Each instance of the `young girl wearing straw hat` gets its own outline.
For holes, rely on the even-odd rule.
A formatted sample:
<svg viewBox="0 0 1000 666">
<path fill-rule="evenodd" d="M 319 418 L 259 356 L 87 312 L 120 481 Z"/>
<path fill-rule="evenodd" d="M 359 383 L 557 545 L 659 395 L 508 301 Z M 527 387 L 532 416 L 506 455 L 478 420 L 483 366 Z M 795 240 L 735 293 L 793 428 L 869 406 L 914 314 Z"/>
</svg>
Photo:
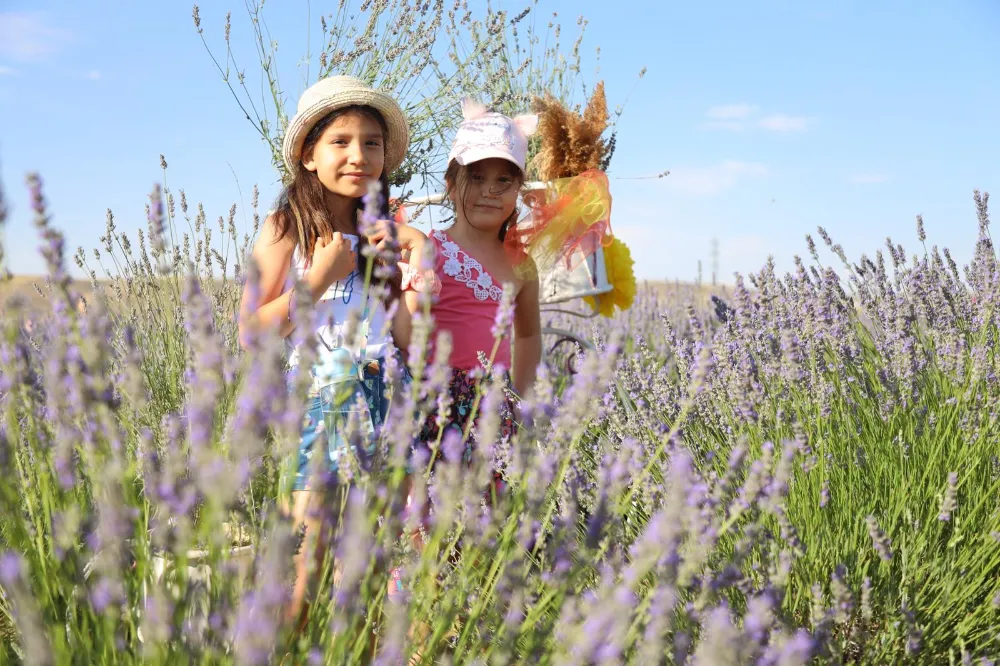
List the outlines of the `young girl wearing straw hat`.
<svg viewBox="0 0 1000 666">
<path fill-rule="evenodd" d="M 384 362 L 394 351 L 385 301 L 399 297 L 399 279 L 386 296 L 369 297 L 364 283 L 374 272 L 361 248 L 367 243 L 378 243 L 382 263 L 394 265 L 398 258 L 388 246 L 388 175 L 402 163 L 410 140 L 406 117 L 394 98 L 349 76 L 332 76 L 316 83 L 304 92 L 285 135 L 283 151 L 288 173 L 286 184 L 252 251 L 260 279 L 244 291 L 240 317 L 241 342 L 247 346 L 251 331 L 276 328 L 282 337 L 303 340 L 309 333 L 316 338 L 317 361 L 312 367 L 308 409 L 301 428 L 291 510 L 296 524 L 306 529 L 306 539 L 295 558 L 296 580 L 286 618 L 293 622 L 300 617 L 308 584 L 309 553 L 323 561 L 323 545 L 315 543 L 319 526 L 314 508 L 323 500 L 318 479 L 333 473 L 344 444 L 342 436 L 326 430 L 323 417 L 331 410 L 328 388 L 344 367 L 357 369 L 360 402 L 367 404 L 366 420 L 374 427 L 381 425 L 386 413 Z M 363 199 L 375 181 L 381 184 L 376 229 L 359 229 Z M 290 334 L 308 318 L 295 316 L 296 303 L 312 303 L 308 331 Z M 400 246 L 419 252 L 421 238 L 411 237 L 407 228 L 399 227 Z M 297 369 L 301 343 L 288 342 L 289 364 Z M 349 312 L 360 309 L 364 312 L 348 328 Z M 350 335 L 360 327 L 362 336 Z"/>
</svg>

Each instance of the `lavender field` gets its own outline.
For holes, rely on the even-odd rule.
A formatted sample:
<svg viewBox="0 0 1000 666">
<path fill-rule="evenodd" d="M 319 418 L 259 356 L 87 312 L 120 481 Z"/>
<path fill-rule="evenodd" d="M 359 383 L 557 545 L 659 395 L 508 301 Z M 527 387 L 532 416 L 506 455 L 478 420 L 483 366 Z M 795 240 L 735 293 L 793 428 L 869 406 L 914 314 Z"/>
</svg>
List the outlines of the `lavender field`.
<svg viewBox="0 0 1000 666">
<path fill-rule="evenodd" d="M 243 266 L 226 278 L 217 264 L 228 257 L 171 244 L 171 229 L 190 223 L 208 247 L 212 230 L 196 213 L 155 189 L 149 201 L 149 229 L 132 241 L 110 221 L 95 261 L 119 265 L 120 276 L 98 284 L 84 314 L 76 308 L 60 233 L 50 225 L 40 181 L 29 180 L 50 281 L 46 315 L 25 331 L 16 299 L 4 304 L 0 436 L 0 621 L 3 662 L 70 663 L 547 663 L 793 664 L 838 663 L 988 663 L 998 652 L 1000 585 L 997 434 L 997 261 L 990 239 L 986 194 L 975 196 L 980 233 L 973 264 L 961 269 L 922 236 L 913 255 L 893 242 L 855 261 L 843 256 L 844 281 L 821 258 L 843 254 L 831 239 L 823 255 L 807 238 L 811 259 L 783 277 L 766 266 L 712 305 L 648 287 L 615 319 L 549 322 L 576 329 L 598 346 L 568 374 L 559 355 L 550 358 L 513 444 L 482 449 L 470 470 L 452 462 L 417 477 L 415 506 L 394 501 L 417 412 L 435 411 L 443 368 L 426 366 L 411 386 L 398 383 L 376 456 L 355 460 L 330 482 L 333 541 L 327 561 L 344 567 L 336 584 L 328 574 L 306 624 L 296 632 L 280 623 L 297 538 L 279 503 L 281 468 L 293 449 L 304 391 L 287 391 L 279 341 L 255 339 L 253 355 L 237 352 L 235 314 Z M 428 546 L 418 555 L 399 534 L 432 501 Z M 482 438 L 497 443 L 496 385 L 482 396 Z M 510 490 L 487 507 L 482 495 L 494 462 L 505 470 Z M 387 569 L 402 565 L 406 592 L 386 597 Z"/>
<path fill-rule="evenodd" d="M 241 291 L 254 269 L 244 263 L 267 209 L 255 187 L 249 210 L 206 211 L 180 191 L 156 185 L 148 197 L 143 229 L 121 229 L 109 210 L 105 233 L 87 248 L 67 249 L 39 176 L 29 174 L 26 185 L 48 274 L 36 295 L 0 288 L 0 481 L 0 663 L 54 664 L 660 664 L 700 666 L 839 664 L 993 664 L 1000 659 L 1000 266 L 990 235 L 987 193 L 973 192 L 968 209 L 973 261 L 964 267 L 926 237 L 919 217 L 912 235 L 850 258 L 824 228 L 803 239 L 793 273 L 780 275 L 770 263 L 724 287 L 640 285 L 633 306 L 608 318 L 547 314 L 542 324 L 572 331 L 594 345 L 593 351 L 561 345 L 546 356 L 512 442 L 500 437 L 501 384 L 486 384 L 480 401 L 479 443 L 470 467 L 456 460 L 463 443 L 449 437 L 440 443 L 445 462 L 407 476 L 406 457 L 420 422 L 439 411 L 448 368 L 423 362 L 431 321 L 417 320 L 412 348 L 414 382 L 403 383 L 401 367 L 389 368 L 392 402 L 374 454 L 354 455 L 326 483 L 329 544 L 310 611 L 297 626 L 282 621 L 301 538 L 286 509 L 307 386 L 287 383 L 285 341 L 261 334 L 241 349 L 236 320 Z M 543 92 L 567 101 L 580 86 L 580 40 L 563 50 L 558 26 L 532 33 L 530 6 L 519 14 L 386 0 L 323 21 L 317 75 L 363 72 L 395 92 L 413 128 L 407 161 L 391 181 L 394 194 L 437 168 L 462 95 L 481 93 L 512 114 Z M 288 124 L 274 54 L 256 1 L 247 3 L 257 68 L 236 65 L 228 14 L 217 60 L 194 7 L 194 29 L 274 164 L 280 168 L 282 119 Z M 259 75 L 276 108 L 243 106 L 247 71 Z M 486 501 L 494 467 L 501 469 L 508 488 Z M 402 592 L 387 595 L 392 568 L 402 570 Z M 420 528 L 425 544 L 419 552 L 404 535 Z M 605 137 L 613 155 L 620 107 Z M 249 234 L 237 233 L 236 215 L 253 220 Z M 414 484 L 411 504 L 400 500 L 407 478 Z M 71 274 L 91 276 L 86 290 Z"/>
</svg>

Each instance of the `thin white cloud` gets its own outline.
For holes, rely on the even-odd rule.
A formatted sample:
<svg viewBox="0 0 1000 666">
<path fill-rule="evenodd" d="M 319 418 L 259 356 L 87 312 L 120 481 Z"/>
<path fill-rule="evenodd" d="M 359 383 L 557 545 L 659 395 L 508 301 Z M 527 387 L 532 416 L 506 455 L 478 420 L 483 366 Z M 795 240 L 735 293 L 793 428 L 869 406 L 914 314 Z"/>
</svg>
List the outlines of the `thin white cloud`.
<svg viewBox="0 0 1000 666">
<path fill-rule="evenodd" d="M 680 167 L 670 169 L 670 174 L 663 180 L 669 188 L 682 193 L 694 196 L 708 196 L 720 193 L 734 186 L 742 180 L 764 177 L 769 173 L 767 167 L 759 163 L 727 160 L 718 164 L 705 167 Z"/>
<path fill-rule="evenodd" d="M 713 120 L 701 124 L 700 127 L 704 129 L 709 129 L 735 131 L 741 131 L 746 127 L 744 122 L 733 120 Z"/>
<path fill-rule="evenodd" d="M 72 39 L 72 33 L 51 23 L 45 13 L 33 11 L 9 11 L 0 13 L 0 55 L 12 59 L 17 62 L 28 62 L 40 60 L 56 52 L 64 45 Z"/>
<path fill-rule="evenodd" d="M 848 181 L 853 184 L 878 184 L 887 182 L 889 178 L 885 173 L 857 173 L 849 175 Z"/>
<path fill-rule="evenodd" d="M 757 126 L 771 131 L 782 132 L 798 132 L 805 131 L 812 123 L 810 119 L 802 116 L 794 116 L 782 114 L 773 114 L 760 119 Z"/>
<path fill-rule="evenodd" d="M 740 131 L 744 129 L 749 118 L 759 110 L 758 106 L 746 103 L 712 106 L 706 112 L 707 120 L 700 125 L 701 129 L 734 131 Z"/>
<path fill-rule="evenodd" d="M 87 79 L 92 80 L 99 80 L 101 77 L 101 72 L 98 70 L 90 70 L 85 75 Z"/>
<path fill-rule="evenodd" d="M 760 110 L 759 106 L 747 103 L 732 104 L 710 107 L 706 113 L 706 120 L 699 126 L 703 129 L 734 131 L 741 131 L 748 127 Z M 767 115 L 758 119 L 755 124 L 759 128 L 776 132 L 802 132 L 809 128 L 814 122 L 810 118 L 779 113 Z"/>
<path fill-rule="evenodd" d="M 8 66 L 0 65 L 0 76 L 10 76 L 14 75 L 15 71 L 12 67 Z"/>
<path fill-rule="evenodd" d="M 745 103 L 733 104 L 710 107 L 705 115 L 712 120 L 744 120 L 754 114 L 759 110 L 758 106 Z"/>
</svg>

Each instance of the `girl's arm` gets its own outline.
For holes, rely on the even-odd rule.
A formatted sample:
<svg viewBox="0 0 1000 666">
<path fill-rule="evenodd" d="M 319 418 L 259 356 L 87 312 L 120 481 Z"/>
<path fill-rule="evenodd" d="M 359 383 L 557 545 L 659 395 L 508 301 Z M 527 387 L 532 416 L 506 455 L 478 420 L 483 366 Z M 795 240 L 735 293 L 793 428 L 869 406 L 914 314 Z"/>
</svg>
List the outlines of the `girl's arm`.
<svg viewBox="0 0 1000 666">
<path fill-rule="evenodd" d="M 537 278 L 524 283 L 515 300 L 514 333 L 513 387 L 519 396 L 525 397 L 534 384 L 538 366 L 541 360 L 541 336 L 539 290 Z"/>
<path fill-rule="evenodd" d="M 290 237 L 280 238 L 273 216 L 266 219 L 251 255 L 258 268 L 257 301 L 252 300 L 252 286 L 248 280 L 244 287 L 240 309 L 238 327 L 241 347 L 247 348 L 247 334 L 251 328 L 258 330 L 276 329 L 281 337 L 287 337 L 294 329 L 294 324 L 290 321 L 289 310 L 295 294 L 293 290 L 284 291 L 296 243 Z M 314 265 L 318 259 L 325 269 L 329 264 L 334 269 L 323 271 L 309 270 L 305 276 L 307 295 L 314 303 L 326 290 L 330 277 L 333 273 L 350 272 L 353 259 L 349 251 L 349 244 L 336 237 L 333 243 L 328 244 L 321 242 L 313 258 Z"/>
<path fill-rule="evenodd" d="M 249 278 L 245 283 L 241 301 L 238 326 L 240 342 L 243 347 L 247 347 L 247 335 L 251 327 L 259 330 L 277 325 L 279 333 L 283 338 L 292 331 L 292 325 L 288 320 L 288 310 L 292 293 L 282 294 L 288 273 L 294 249 L 294 241 L 288 238 L 280 239 L 277 234 L 277 230 L 273 217 L 267 217 L 251 254 L 252 259 L 256 264 L 259 280 L 256 286 L 256 303 L 252 297 L 254 290 Z"/>
<path fill-rule="evenodd" d="M 266 219 L 251 255 L 258 268 L 257 301 L 252 302 L 252 285 L 247 281 L 242 295 L 238 326 L 241 347 L 247 347 L 247 333 L 251 327 L 259 330 L 276 329 L 281 337 L 286 337 L 295 329 L 289 313 L 296 290 L 284 291 L 296 242 L 289 237 L 280 237 L 273 215 Z M 316 244 L 309 262 L 310 267 L 303 277 L 305 295 L 314 305 L 332 284 L 349 276 L 356 268 L 356 254 L 341 233 L 335 232 L 330 240 L 321 237 Z"/>
<path fill-rule="evenodd" d="M 419 230 L 407 225 L 398 225 L 397 232 L 403 259 L 398 266 L 404 274 L 403 281 L 402 301 L 397 307 L 392 326 L 392 335 L 395 346 L 405 357 L 411 341 L 412 323 L 413 316 L 421 306 L 421 291 L 429 291 L 435 293 L 440 290 L 435 283 L 435 276 L 432 269 L 428 265 L 423 263 L 427 237 Z M 428 267 L 421 271 L 422 265 Z M 428 258 L 433 263 L 433 257 Z"/>
<path fill-rule="evenodd" d="M 391 330 L 394 345 L 403 356 L 404 360 L 408 360 L 408 350 L 411 343 L 413 314 L 419 309 L 419 294 L 411 290 L 405 290 L 395 312 Z"/>
<path fill-rule="evenodd" d="M 367 235 L 367 239 L 370 244 L 375 246 L 377 250 L 381 251 L 390 233 L 390 227 L 394 229 L 399 243 L 399 248 L 403 262 L 411 262 L 410 257 L 419 257 L 427 240 L 427 236 L 419 230 L 408 225 L 395 223 L 389 220 L 379 220 L 373 232 Z"/>
<path fill-rule="evenodd" d="M 408 225 L 397 225 L 397 232 L 403 261 L 415 265 L 419 265 L 427 240 L 427 236 L 418 229 Z"/>
</svg>

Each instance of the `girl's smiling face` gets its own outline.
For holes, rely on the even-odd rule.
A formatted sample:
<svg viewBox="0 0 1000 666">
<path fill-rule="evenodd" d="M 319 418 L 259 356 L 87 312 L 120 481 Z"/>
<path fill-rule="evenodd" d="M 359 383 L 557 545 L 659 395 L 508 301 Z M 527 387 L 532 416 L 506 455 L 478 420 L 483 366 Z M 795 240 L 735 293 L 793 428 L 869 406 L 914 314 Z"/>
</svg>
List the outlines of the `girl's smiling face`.
<svg viewBox="0 0 1000 666">
<path fill-rule="evenodd" d="M 489 158 L 469 165 L 459 171 L 456 182 L 449 182 L 449 193 L 456 204 L 456 211 L 467 224 L 480 231 L 498 231 L 515 211 L 521 179 L 518 169 L 508 161 L 500 158 Z"/>
<path fill-rule="evenodd" d="M 304 156 L 302 162 L 304 168 L 316 174 L 318 179 L 329 192 L 356 199 L 366 194 L 370 182 L 379 178 L 384 168 L 385 152 L 385 137 L 381 125 L 370 114 L 357 110 L 350 110 L 340 114 L 326 126 L 313 146 Z"/>
</svg>

